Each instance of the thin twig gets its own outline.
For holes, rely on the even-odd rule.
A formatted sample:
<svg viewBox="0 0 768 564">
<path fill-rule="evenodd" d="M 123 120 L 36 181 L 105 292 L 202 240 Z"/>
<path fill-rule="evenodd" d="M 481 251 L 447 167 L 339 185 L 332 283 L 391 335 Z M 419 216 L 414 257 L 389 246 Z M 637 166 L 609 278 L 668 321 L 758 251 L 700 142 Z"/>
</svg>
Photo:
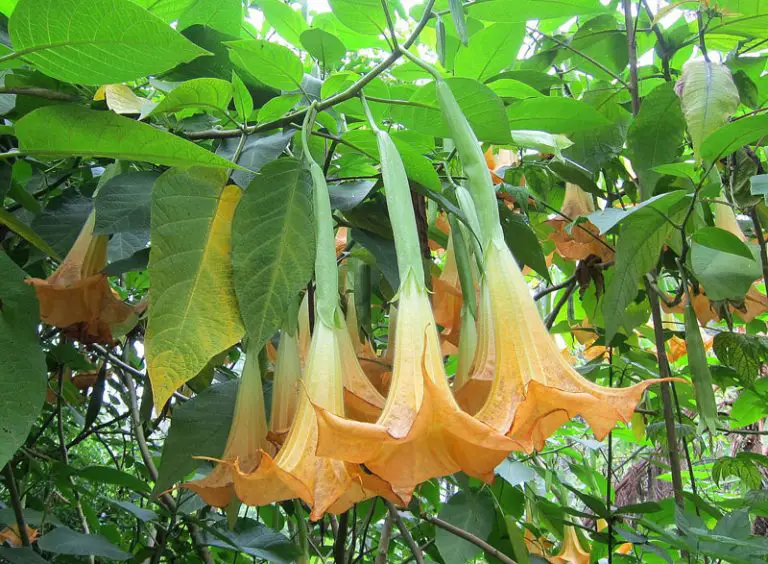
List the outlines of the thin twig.
<svg viewBox="0 0 768 564">
<path fill-rule="evenodd" d="M 560 283 L 550 286 L 539 291 L 535 293 L 533 297 L 535 301 L 540 299 L 553 292 L 555 292 L 566 287 L 575 281 L 576 277 L 573 275 L 564 281 Z"/>
<path fill-rule="evenodd" d="M 630 77 L 630 81 L 627 87 L 631 94 L 633 114 L 637 114 L 640 108 L 640 104 L 638 86 L 637 60 L 636 36 L 630 0 L 622 0 L 625 20 L 625 25 L 627 36 L 627 46 L 629 61 Z"/>
<path fill-rule="evenodd" d="M 76 102 L 81 100 L 76 96 L 66 93 L 38 87 L 0 87 L 0 94 L 7 94 L 26 95 L 44 99 L 57 101 Z"/>
<path fill-rule="evenodd" d="M 545 325 L 547 329 L 551 329 L 561 309 L 568 301 L 575 290 L 577 285 L 575 277 L 568 285 L 560 299 L 555 305 L 545 321 Z"/>
<path fill-rule="evenodd" d="M 386 516 L 380 535 L 378 553 L 375 559 L 375 564 L 386 564 L 388 561 L 388 553 L 390 540 L 394 518 L 391 512 Z"/>
<path fill-rule="evenodd" d="M 750 209 L 749 215 L 752 221 L 753 227 L 759 247 L 759 252 L 761 261 L 763 280 L 764 284 L 768 284 L 768 252 L 766 248 L 766 242 L 758 214 L 756 205 Z"/>
<path fill-rule="evenodd" d="M 402 536 L 412 553 L 413 557 L 418 564 L 423 564 L 424 560 L 423 553 L 414 539 L 395 506 L 389 500 L 384 500 L 389 512 L 398 528 Z"/>
<path fill-rule="evenodd" d="M 5 467 L 4 472 L 6 476 L 7 485 L 10 493 L 11 503 L 17 523 L 18 535 L 24 547 L 29 547 L 31 544 L 23 514 L 23 510 L 17 484 L 12 467 L 13 461 L 9 460 Z"/>
<path fill-rule="evenodd" d="M 422 516 L 422 519 L 433 524 L 437 527 L 447 531 L 477 546 L 500 561 L 505 564 L 516 564 L 514 560 L 510 558 L 499 550 L 473 534 L 445 521 L 433 516 Z"/>
</svg>

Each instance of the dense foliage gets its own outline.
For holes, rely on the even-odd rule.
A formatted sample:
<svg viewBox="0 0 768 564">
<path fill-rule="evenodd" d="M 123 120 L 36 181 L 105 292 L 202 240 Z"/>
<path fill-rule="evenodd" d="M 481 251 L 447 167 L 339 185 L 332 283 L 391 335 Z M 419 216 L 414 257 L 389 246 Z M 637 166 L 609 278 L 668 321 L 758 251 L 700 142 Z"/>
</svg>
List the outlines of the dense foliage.
<svg viewBox="0 0 768 564">
<path fill-rule="evenodd" d="M 329 0 L 329 6 L 305 0 L 0 0 L 0 201 L 0 561 L 287 562 L 764 562 L 768 554 L 768 471 L 766 375 L 768 167 L 768 6 L 758 0 L 683 1 L 639 0 Z"/>
</svg>

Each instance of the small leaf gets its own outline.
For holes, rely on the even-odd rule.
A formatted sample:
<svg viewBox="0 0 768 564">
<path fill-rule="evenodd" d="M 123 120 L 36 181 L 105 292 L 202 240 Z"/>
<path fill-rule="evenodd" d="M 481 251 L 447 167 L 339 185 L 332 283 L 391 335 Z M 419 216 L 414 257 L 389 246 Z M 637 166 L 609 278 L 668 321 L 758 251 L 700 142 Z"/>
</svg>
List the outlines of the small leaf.
<svg viewBox="0 0 768 564">
<path fill-rule="evenodd" d="M 258 349 L 281 327 L 292 302 L 311 277 L 315 248 L 311 199 L 311 182 L 308 173 L 297 159 L 283 158 L 266 165 L 251 183 L 236 212 L 233 223 L 232 267 L 235 291 L 249 337 L 249 345 Z"/>
<path fill-rule="evenodd" d="M 163 72 L 208 53 L 176 32 L 163 21 L 129 0 L 20 0 L 10 19 L 9 30 L 12 43 L 16 51 L 25 50 L 24 60 L 46 74 L 59 80 L 79 84 L 98 85 L 124 82 Z"/>
<path fill-rule="evenodd" d="M 360 34 L 371 35 L 379 35 L 383 33 L 386 28 L 386 17 L 380 1 L 376 0 L 329 0 L 330 5 L 333 13 L 343 25 L 355 32 Z"/>
<path fill-rule="evenodd" d="M 734 121 L 717 129 L 705 138 L 701 146 L 701 156 L 703 160 L 712 161 L 724 157 L 747 145 L 751 144 L 765 137 L 768 130 L 768 114 L 750 116 Z"/>
<path fill-rule="evenodd" d="M 206 534 L 205 544 L 232 551 L 243 552 L 258 559 L 262 559 L 275 564 L 289 564 L 295 561 L 300 554 L 299 549 L 283 535 L 251 519 L 240 518 L 232 530 L 222 527 L 215 529 L 215 537 L 212 530 Z"/>
<path fill-rule="evenodd" d="M 505 240 L 519 264 L 530 266 L 534 270 L 548 282 L 550 279 L 545 257 L 539 241 L 523 215 L 512 212 L 505 205 L 500 204 L 499 209 L 501 224 Z"/>
<path fill-rule="evenodd" d="M 109 484 L 127 488 L 139 492 L 145 492 L 149 493 L 151 489 L 144 481 L 132 475 L 108 466 L 92 465 L 77 471 L 77 476 L 88 481 L 95 482 L 101 484 Z"/>
<path fill-rule="evenodd" d="M 107 499 L 109 503 L 130 513 L 143 522 L 148 522 L 156 520 L 158 516 L 155 512 L 138 506 L 130 502 L 126 501 Z"/>
<path fill-rule="evenodd" d="M 449 7 L 458 38 L 459 38 L 463 45 L 468 45 L 468 36 L 463 3 L 459 0 L 449 0 Z"/>
<path fill-rule="evenodd" d="M 42 107 L 31 112 L 16 122 L 15 126 L 21 149 L 30 155 L 58 158 L 72 156 L 100 157 L 142 161 L 171 166 L 189 167 L 196 165 L 221 168 L 232 168 L 236 165 L 184 139 L 153 127 L 109 112 L 89 110 L 80 106 L 57 105 Z"/>
<path fill-rule="evenodd" d="M 230 257 L 232 246 L 232 219 L 241 194 L 240 188 L 230 185 L 225 187 L 226 173 L 209 169 L 191 169 L 187 172 L 171 169 L 158 179 L 153 192 L 152 215 L 152 244 L 149 267 L 151 304 L 145 342 L 147 363 L 155 404 L 162 407 L 177 387 L 196 376 L 214 356 L 238 342 L 244 333 L 234 293 Z"/>
<path fill-rule="evenodd" d="M 229 82 L 215 78 L 201 78 L 185 81 L 170 92 L 148 113 L 155 116 L 159 113 L 173 113 L 190 108 L 200 108 L 217 113 L 219 116 L 227 114 L 227 107 L 233 95 L 233 87 Z"/>
<path fill-rule="evenodd" d="M 375 180 L 365 180 L 357 182 L 335 183 L 329 183 L 328 187 L 332 208 L 342 211 L 348 211 L 364 200 L 376 184 Z"/>
<path fill-rule="evenodd" d="M 238 74 L 233 71 L 232 74 L 232 80 L 234 96 L 234 104 L 240 120 L 245 123 L 253 112 L 254 106 L 252 97 L 247 87 Z"/>
<path fill-rule="evenodd" d="M 240 68 L 268 86 L 284 90 L 300 90 L 303 76 L 303 66 L 300 59 L 287 47 L 261 40 L 238 40 L 224 43 L 230 48 L 232 61 Z"/>
<path fill-rule="evenodd" d="M 259 0 L 258 5 L 267 21 L 281 37 L 296 47 L 301 48 L 303 44 L 299 37 L 309 28 L 301 13 L 295 10 L 285 3 L 278 0 Z"/>
<path fill-rule="evenodd" d="M 519 462 L 507 459 L 505 459 L 495 470 L 495 474 L 501 477 L 510 485 L 514 487 L 523 484 L 532 480 L 536 477 L 536 472 L 527 466 Z"/>
<path fill-rule="evenodd" d="M 346 53 L 346 48 L 342 42 L 335 36 L 321 29 L 310 29 L 303 32 L 300 38 L 301 46 L 326 69 L 340 62 Z"/>
<path fill-rule="evenodd" d="M 297 130 L 286 128 L 283 132 L 273 133 L 252 134 L 247 137 L 245 144 L 240 153 L 238 163 L 245 169 L 232 172 L 232 179 L 237 185 L 244 189 L 248 187 L 262 167 L 278 158 L 286 148 Z M 232 158 L 239 143 L 239 138 L 224 139 L 218 154 L 227 158 Z"/>
</svg>

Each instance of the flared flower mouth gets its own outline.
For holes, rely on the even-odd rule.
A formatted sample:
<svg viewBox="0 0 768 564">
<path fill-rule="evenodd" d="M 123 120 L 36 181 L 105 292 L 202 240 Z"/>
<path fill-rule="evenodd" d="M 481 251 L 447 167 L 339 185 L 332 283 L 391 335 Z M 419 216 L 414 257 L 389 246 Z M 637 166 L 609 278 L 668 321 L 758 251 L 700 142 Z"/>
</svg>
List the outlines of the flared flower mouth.
<svg viewBox="0 0 768 564">
<path fill-rule="evenodd" d="M 439 340 L 426 291 L 410 272 L 401 287 L 398 298 L 398 312 L 392 381 L 386 403 L 378 420 L 372 424 L 347 420 L 316 404 L 319 431 L 318 454 L 364 465 L 390 483 L 397 490 L 410 494 L 415 486 L 424 480 L 462 470 L 471 475 L 490 481 L 495 467 L 515 445 L 512 441 L 463 412 L 455 402 L 445 376 Z"/>
<path fill-rule="evenodd" d="M 247 354 L 238 390 L 234 414 L 228 438 L 223 455 L 209 475 L 201 479 L 183 483 L 182 487 L 189 489 L 197 493 L 207 504 L 218 507 L 225 507 L 232 501 L 234 494 L 232 464 L 235 463 L 246 472 L 259 466 L 263 456 L 274 454 L 275 448 L 267 439 L 267 425 L 258 354 Z"/>
<path fill-rule="evenodd" d="M 91 213 L 72 248 L 54 273 L 46 279 L 29 278 L 25 281 L 34 287 L 39 302 L 41 321 L 64 330 L 65 334 L 80 341 L 111 344 L 116 334 L 130 329 L 137 319 L 134 308 L 118 299 L 110 286 L 106 276 L 100 272 L 105 267 L 108 239 L 106 235 L 94 235 L 95 215 Z"/>
<path fill-rule="evenodd" d="M 590 560 L 590 553 L 583 549 L 574 527 L 566 525 L 564 529 L 564 536 L 561 548 L 557 555 L 551 558 L 550 562 L 558 564 L 589 564 Z"/>
<path fill-rule="evenodd" d="M 263 505 L 297 497 L 312 507 L 311 517 L 314 521 L 327 512 L 338 513 L 344 511 L 357 502 L 376 496 L 381 496 L 401 505 L 403 501 L 384 480 L 367 473 L 358 466 L 333 459 L 320 457 L 316 453 L 318 430 L 313 403 L 334 414 L 344 416 L 344 391 L 340 341 L 349 338 L 344 327 L 329 327 L 322 323 L 316 323 L 304 373 L 304 387 L 299 394 L 297 411 L 285 441 L 276 456 L 264 454 L 257 468 L 249 468 L 240 460 L 235 460 L 232 470 L 236 494 L 245 503 L 251 505 Z"/>
<path fill-rule="evenodd" d="M 559 350 L 540 317 L 522 273 L 506 245 L 502 241 L 491 243 L 486 253 L 486 283 L 492 314 L 495 355 L 494 377 L 485 403 L 476 415 L 479 420 L 531 449 L 541 449 L 546 439 L 565 422 L 576 416 L 584 417 L 600 441 L 619 421 L 628 422 L 645 389 L 660 380 L 647 380 L 626 388 L 608 388 L 590 382 L 577 373 Z"/>
<path fill-rule="evenodd" d="M 549 236 L 555 245 L 557 254 L 568 260 L 584 260 L 593 255 L 598 256 L 604 263 L 613 260 L 614 252 L 600 235 L 599 229 L 589 221 L 581 222 L 576 225 L 570 223 L 581 217 L 585 217 L 595 211 L 594 203 L 591 195 L 574 184 L 567 183 L 565 197 L 560 210 L 562 215 L 554 217 L 545 223 L 553 229 Z"/>
</svg>

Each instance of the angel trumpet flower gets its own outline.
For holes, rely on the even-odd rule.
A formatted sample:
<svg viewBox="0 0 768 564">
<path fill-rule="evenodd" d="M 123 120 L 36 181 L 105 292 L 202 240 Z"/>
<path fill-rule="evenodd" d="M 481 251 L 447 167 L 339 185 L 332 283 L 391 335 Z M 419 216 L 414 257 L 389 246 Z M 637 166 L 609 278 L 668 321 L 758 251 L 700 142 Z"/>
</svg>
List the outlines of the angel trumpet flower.
<svg viewBox="0 0 768 564">
<path fill-rule="evenodd" d="M 45 280 L 34 278 L 25 281 L 34 287 L 40 306 L 40 315 L 43 322 L 60 328 L 76 339 L 87 342 L 112 343 L 115 333 L 129 329 L 136 321 L 135 311 L 133 307 L 120 301 L 113 292 L 105 275 L 100 272 L 106 265 L 108 237 L 104 235 L 94 235 L 95 214 L 91 213 L 71 249 L 56 271 Z"/>
<path fill-rule="evenodd" d="M 318 454 L 357 463 L 361 463 L 388 482 L 405 497 L 409 497 L 416 485 L 424 480 L 462 470 L 471 475 L 490 481 L 496 466 L 514 446 L 510 440 L 463 412 L 455 402 L 445 375 L 437 330 L 425 286 L 421 255 L 407 180 L 402 162 L 389 135 L 375 127 L 373 119 L 368 117 L 376 133 L 389 211 L 394 233 L 401 283 L 397 296 L 398 308 L 392 380 L 384 409 L 375 424 L 350 421 L 317 405 L 319 431 Z"/>
<path fill-rule="evenodd" d="M 310 518 L 316 521 L 327 511 L 334 513 L 343 512 L 356 502 L 378 495 L 397 503 L 403 502 L 382 479 L 367 473 L 357 465 L 316 455 L 318 428 L 313 404 L 337 416 L 343 416 L 345 411 L 343 372 L 346 367 L 343 360 L 343 343 L 350 343 L 339 306 L 338 279 L 329 196 L 323 173 L 308 153 L 307 139 L 314 108 L 309 113 L 303 129 L 305 152 L 313 179 L 317 240 L 317 251 L 315 267 L 317 304 L 314 329 L 303 376 L 305 389 L 300 394 L 296 415 L 283 445 L 275 459 L 265 453 L 258 468 L 250 472 L 241 467 L 237 460 L 234 465 L 234 480 L 236 493 L 243 502 L 253 505 L 262 505 L 295 497 L 300 498 L 312 507 Z"/>
<path fill-rule="evenodd" d="M 199 495 L 207 504 L 218 507 L 225 507 L 233 500 L 234 494 L 232 464 L 236 460 L 240 468 L 248 472 L 257 467 L 261 461 L 263 454 L 274 454 L 275 449 L 267 439 L 267 426 L 258 354 L 249 352 L 246 356 L 237 396 L 234 414 L 228 438 L 222 458 L 210 474 L 201 479 L 183 483 L 182 487 L 192 490 Z"/>
<path fill-rule="evenodd" d="M 281 334 L 278 348 L 273 381 L 272 400 L 272 406 L 270 418 L 269 435 L 270 441 L 282 444 L 295 417 L 301 373 L 301 366 L 298 347 L 298 340 L 296 335 L 284 330 Z"/>
<path fill-rule="evenodd" d="M 454 249 L 453 233 L 449 236 L 445 262 L 440 276 L 433 280 L 433 310 L 435 322 L 443 328 L 440 336 L 453 346 L 453 351 L 444 352 L 453 352 L 460 342 L 461 312 L 463 300 L 461 290 L 459 276 Z"/>
<path fill-rule="evenodd" d="M 485 277 L 483 283 L 488 293 L 492 318 L 495 358 L 494 377 L 487 400 L 475 416 L 477 420 L 512 438 L 522 449 L 541 448 L 546 438 L 572 417 L 581 416 L 588 422 L 599 439 L 605 436 L 618 421 L 629 421 L 636 406 L 646 388 L 658 380 L 648 380 L 627 388 L 616 389 L 599 386 L 585 379 L 573 369 L 562 355 L 541 319 L 524 278 L 503 237 L 493 185 L 477 140 L 448 86 L 437 74 L 437 93 L 439 102 L 463 164 L 479 220 L 484 255 Z"/>
<path fill-rule="evenodd" d="M 602 261 L 612 261 L 614 253 L 599 235 L 599 229 L 590 222 L 584 222 L 572 227 L 569 233 L 567 228 L 570 222 L 580 217 L 590 215 L 595 209 L 591 195 L 574 184 L 566 183 L 564 200 L 560 210 L 562 216 L 551 219 L 546 222 L 553 230 L 549 237 L 554 243 L 558 254 L 562 257 L 569 260 L 583 260 L 592 255 L 599 256 Z"/>
<path fill-rule="evenodd" d="M 573 526 L 564 526 L 564 539 L 559 553 L 551 558 L 550 562 L 554 564 L 590 564 L 590 553 L 583 549 Z"/>
</svg>

